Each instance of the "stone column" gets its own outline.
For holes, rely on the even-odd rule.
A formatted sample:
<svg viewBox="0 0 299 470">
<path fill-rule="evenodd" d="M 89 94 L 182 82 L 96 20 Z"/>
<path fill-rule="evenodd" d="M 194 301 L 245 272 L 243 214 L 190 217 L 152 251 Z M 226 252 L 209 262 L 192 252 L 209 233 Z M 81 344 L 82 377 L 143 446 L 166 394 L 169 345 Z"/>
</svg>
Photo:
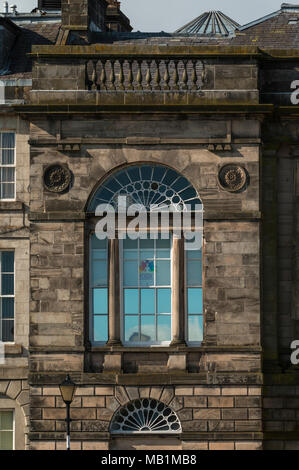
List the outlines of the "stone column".
<svg viewBox="0 0 299 470">
<path fill-rule="evenodd" d="M 183 297 L 184 289 L 184 240 L 175 236 L 173 237 L 172 256 L 172 339 L 171 346 L 180 345 L 185 345 L 184 332 L 184 295 Z"/>
<path fill-rule="evenodd" d="M 118 239 L 109 240 L 109 299 L 108 303 L 109 307 L 109 336 L 107 344 L 112 345 L 121 344 L 120 335 L 120 307 L 119 284 L 119 243 Z"/>
</svg>

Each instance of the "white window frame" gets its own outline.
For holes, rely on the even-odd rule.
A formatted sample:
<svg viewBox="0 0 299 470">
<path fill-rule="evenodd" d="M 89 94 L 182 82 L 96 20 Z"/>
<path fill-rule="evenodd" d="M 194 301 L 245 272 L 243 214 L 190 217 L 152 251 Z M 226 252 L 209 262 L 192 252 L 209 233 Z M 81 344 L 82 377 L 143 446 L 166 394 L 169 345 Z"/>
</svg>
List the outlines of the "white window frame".
<svg viewBox="0 0 299 470">
<path fill-rule="evenodd" d="M 2 198 L 2 182 L 1 180 L 0 187 L 0 201 L 8 202 L 9 201 L 15 201 L 16 199 L 16 132 L 12 130 L 3 130 L 3 128 L 0 132 L 0 153 L 1 151 L 0 160 L 0 172 L 2 172 L 2 168 L 14 168 L 14 183 L 13 181 L 14 187 L 14 197 L 12 198 Z M 14 134 L 15 141 L 14 152 L 14 162 L 13 164 L 9 164 L 3 165 L 2 162 L 2 149 L 3 151 L 2 144 L 2 134 L 6 134 L 4 133 L 9 133 Z"/>
<path fill-rule="evenodd" d="M 13 420 L 12 430 L 8 430 L 11 431 L 13 434 L 13 441 L 12 450 L 15 450 L 15 435 L 16 437 L 15 428 L 15 409 L 7 408 L 0 409 L 0 413 L 3 412 L 8 412 L 6 411 L 12 412 L 12 422 Z M 0 430 L 0 434 L 2 432 L 1 428 Z"/>
</svg>

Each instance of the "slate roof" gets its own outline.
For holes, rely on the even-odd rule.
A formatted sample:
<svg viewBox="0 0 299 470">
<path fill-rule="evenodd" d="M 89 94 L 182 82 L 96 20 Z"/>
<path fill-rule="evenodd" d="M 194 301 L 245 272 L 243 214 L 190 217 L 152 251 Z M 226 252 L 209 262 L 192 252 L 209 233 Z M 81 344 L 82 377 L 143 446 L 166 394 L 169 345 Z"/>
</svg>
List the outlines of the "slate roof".
<svg viewBox="0 0 299 470">
<path fill-rule="evenodd" d="M 17 78 L 31 78 L 31 70 L 32 66 L 30 57 L 27 56 L 27 53 L 31 52 L 32 45 L 46 45 L 55 44 L 59 32 L 61 27 L 61 23 L 33 23 L 21 28 L 21 33 L 17 36 L 15 44 L 12 50 L 10 63 L 9 64 L 9 74 L 3 75 L 0 76 L 1 80 Z"/>
<path fill-rule="evenodd" d="M 299 8 L 298 11 L 283 11 L 272 17 L 256 24 L 248 25 L 248 27 L 244 26 L 238 31 L 236 32 L 236 36 L 232 41 L 231 45 L 255 45 L 264 48 L 299 48 Z M 298 20 L 294 22 L 297 18 Z"/>
</svg>

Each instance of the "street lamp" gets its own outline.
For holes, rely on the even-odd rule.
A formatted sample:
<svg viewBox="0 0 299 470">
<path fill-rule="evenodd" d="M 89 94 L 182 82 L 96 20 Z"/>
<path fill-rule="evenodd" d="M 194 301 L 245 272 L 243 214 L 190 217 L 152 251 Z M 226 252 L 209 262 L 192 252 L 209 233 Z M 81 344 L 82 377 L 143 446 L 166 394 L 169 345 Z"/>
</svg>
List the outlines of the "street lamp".
<svg viewBox="0 0 299 470">
<path fill-rule="evenodd" d="M 62 398 L 66 405 L 67 414 L 66 419 L 67 430 L 66 443 L 66 450 L 70 450 L 70 424 L 71 420 L 70 415 L 70 404 L 72 403 L 74 396 L 76 388 L 76 384 L 72 381 L 69 375 L 67 375 L 66 379 L 61 383 L 59 387 Z"/>
</svg>

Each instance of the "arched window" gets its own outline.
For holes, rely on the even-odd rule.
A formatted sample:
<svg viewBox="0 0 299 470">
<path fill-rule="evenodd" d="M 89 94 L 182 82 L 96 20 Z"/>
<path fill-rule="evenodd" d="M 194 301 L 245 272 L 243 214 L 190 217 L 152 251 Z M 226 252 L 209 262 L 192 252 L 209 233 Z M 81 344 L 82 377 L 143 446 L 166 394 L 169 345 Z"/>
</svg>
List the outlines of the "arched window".
<svg viewBox="0 0 299 470">
<path fill-rule="evenodd" d="M 179 419 L 175 412 L 168 406 L 157 400 L 149 398 L 135 400 L 125 405 L 113 416 L 110 427 L 110 432 L 113 434 L 153 434 L 168 433 L 177 434 L 181 433 L 181 424 Z"/>
<path fill-rule="evenodd" d="M 195 214 L 202 213 L 202 204 L 197 192 L 189 181 L 174 170 L 163 165 L 153 164 L 129 166 L 114 173 L 97 189 L 88 206 L 88 213 L 97 215 L 96 220 L 104 221 L 105 209 L 112 208 L 115 214 L 115 236 L 118 240 L 99 239 L 98 231 L 92 231 L 90 238 L 90 322 L 91 342 L 95 344 L 114 343 L 121 342 L 125 345 L 134 346 L 168 345 L 186 341 L 190 344 L 200 344 L 203 338 L 202 250 L 201 242 L 202 226 L 197 234 L 201 244 L 195 249 L 186 249 L 187 244 L 179 237 L 177 224 L 181 223 L 179 233 L 184 236 L 182 215 L 190 213 L 191 226 Z M 131 222 L 126 222 L 126 234 L 117 232 L 117 219 L 125 212 L 132 206 L 143 207 L 147 222 L 135 230 L 129 229 Z M 154 232 L 151 216 L 155 213 L 160 213 Z M 102 208 L 101 216 L 97 214 L 98 206 Z"/>
</svg>

